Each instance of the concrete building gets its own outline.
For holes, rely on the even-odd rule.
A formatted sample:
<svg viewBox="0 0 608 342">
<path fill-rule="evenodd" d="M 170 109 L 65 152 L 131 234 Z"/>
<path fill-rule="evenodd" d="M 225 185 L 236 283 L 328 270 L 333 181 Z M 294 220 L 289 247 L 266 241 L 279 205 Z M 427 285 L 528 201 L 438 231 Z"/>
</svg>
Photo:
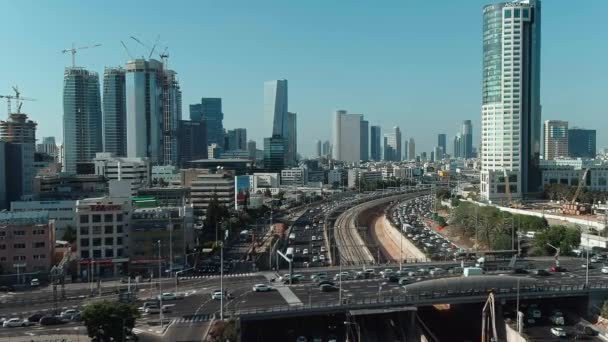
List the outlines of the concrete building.
<svg viewBox="0 0 608 342">
<path fill-rule="evenodd" d="M 401 160 L 408 161 L 409 161 L 409 141 L 406 139 L 404 139 L 403 144 L 403 159 Z"/>
<path fill-rule="evenodd" d="M 49 220 L 54 220 L 55 228 L 55 235 L 57 239 L 62 239 L 66 228 L 69 226 L 75 228 L 77 225 L 75 214 L 76 200 L 58 200 L 56 201 L 14 201 L 10 203 L 10 212 L 27 212 L 34 213 L 47 212 Z"/>
<path fill-rule="evenodd" d="M 276 135 L 269 138 L 264 138 L 264 170 L 271 172 L 280 172 L 288 163 L 286 159 L 287 157 L 287 140 L 281 136 Z"/>
<path fill-rule="evenodd" d="M 322 157 L 322 144 L 321 140 L 316 140 L 315 145 L 315 150 L 317 159 L 318 158 Z"/>
<path fill-rule="evenodd" d="M 77 175 L 60 173 L 60 174 L 37 176 L 34 182 L 34 191 L 37 198 L 46 201 L 76 200 L 84 198 L 99 197 L 107 195 L 108 191 L 108 183 L 104 175 Z"/>
<path fill-rule="evenodd" d="M 49 137 L 43 137 L 42 139 L 42 143 L 36 145 L 36 152 L 45 154 L 52 157 L 54 162 L 57 163 L 59 162 L 59 151 L 55 141 L 55 137 L 51 136 Z"/>
<path fill-rule="evenodd" d="M 109 153 L 98 153 L 94 159 L 95 167 L 95 174 L 103 176 L 109 181 L 116 180 L 118 181 L 125 180 L 129 182 L 132 195 L 135 195 L 138 189 L 149 185 L 151 178 L 151 167 L 148 158 L 132 158 L 116 157 Z"/>
<path fill-rule="evenodd" d="M 252 177 L 252 186 L 253 192 L 257 193 L 258 191 L 262 192 L 266 189 L 272 189 L 280 187 L 280 173 L 254 173 Z"/>
<path fill-rule="evenodd" d="M 361 126 L 363 119 L 363 114 L 349 114 L 344 110 L 339 110 L 334 113 L 333 124 L 333 152 L 332 150 L 333 159 L 351 163 L 358 163 L 361 159 Z"/>
<path fill-rule="evenodd" d="M 542 174 L 542 179 L 543 187 L 550 184 L 562 184 L 570 186 L 578 186 L 580 180 L 585 171 L 588 170 L 587 176 L 585 180 L 585 188 L 592 191 L 608 191 L 608 165 L 601 163 L 596 163 L 592 161 L 579 159 L 556 159 L 554 160 L 542 160 L 540 166 Z"/>
<path fill-rule="evenodd" d="M 436 146 L 434 149 L 433 153 L 434 159 L 433 157 L 433 161 L 439 161 L 443 159 L 443 148 L 439 146 Z"/>
<path fill-rule="evenodd" d="M 297 113 L 287 112 L 287 124 L 288 128 L 287 143 L 287 154 L 286 158 L 288 165 L 297 165 L 298 159 L 297 136 Z"/>
<path fill-rule="evenodd" d="M 337 185 L 338 186 L 342 186 L 344 183 L 344 174 L 343 170 L 339 169 L 334 169 L 329 171 L 328 172 L 328 184 L 331 186 Z"/>
<path fill-rule="evenodd" d="M 127 135 L 126 124 L 127 120 L 126 109 L 126 86 L 125 79 L 126 73 L 124 69 L 120 68 L 105 68 L 104 72 L 103 93 L 103 140 L 104 152 L 111 153 L 120 157 L 127 157 Z"/>
<path fill-rule="evenodd" d="M 209 204 L 213 197 L 217 196 L 219 202 L 229 208 L 234 207 L 234 194 L 235 190 L 234 183 L 234 172 L 229 171 L 213 173 L 206 169 L 181 169 L 181 185 L 190 189 L 191 197 L 191 202 L 197 215 L 204 215 Z"/>
<path fill-rule="evenodd" d="M 541 140 L 540 71 L 541 21 L 541 2 L 533 0 L 501 3 L 484 6 L 483 13 L 483 79 L 481 121 L 482 125 L 481 150 L 480 196 L 482 200 L 498 201 L 508 196 L 518 200 L 528 194 L 541 192 L 541 175 L 539 167 Z M 506 189 L 508 183 L 510 196 Z"/>
<path fill-rule="evenodd" d="M 150 199 L 153 207 L 173 207 L 177 206 L 180 207 L 190 203 L 190 189 L 180 186 L 170 185 L 172 186 L 160 187 L 151 187 L 139 189 L 137 193 L 138 198 L 147 200 Z"/>
<path fill-rule="evenodd" d="M 440 147 L 442 152 L 438 159 L 443 159 L 445 154 L 447 153 L 447 149 L 446 140 L 447 142 L 446 134 L 441 133 L 443 134 L 438 134 L 438 139 L 437 146 Z"/>
<path fill-rule="evenodd" d="M 129 220 L 131 205 L 127 198 L 100 197 L 78 200 L 76 204 L 77 236 L 77 245 L 78 253 L 77 272 L 81 279 L 90 279 L 91 271 L 94 278 L 105 277 L 114 277 L 126 274 L 128 269 L 128 241 L 130 233 Z"/>
<path fill-rule="evenodd" d="M 179 164 L 183 166 L 190 161 L 198 159 L 206 159 L 208 156 L 207 130 L 205 121 L 180 120 L 179 123 L 178 141 L 179 141 L 178 147 L 179 153 Z"/>
<path fill-rule="evenodd" d="M 6 167 L 6 201 L 20 200 L 22 196 L 31 195 L 33 192 L 33 184 L 36 171 L 34 164 L 36 145 L 35 133 L 37 124 L 28 119 L 27 115 L 22 113 L 11 113 L 6 121 L 0 121 L 0 140 L 8 144 L 3 144 Z"/>
<path fill-rule="evenodd" d="M 0 267 L 4 273 L 11 274 L 21 274 L 35 272 L 45 272 L 49 271 L 53 264 L 55 241 L 55 236 L 54 221 L 50 220 L 47 212 L 0 212 Z"/>
<path fill-rule="evenodd" d="M 226 151 L 237 150 L 247 150 L 247 130 L 244 128 L 238 128 L 227 131 L 228 141 L 228 146 L 224 147 Z"/>
<path fill-rule="evenodd" d="M 370 133 L 369 128 L 369 122 L 365 120 L 362 120 L 360 126 L 361 130 L 360 139 L 360 157 L 362 161 L 367 161 L 370 159 L 369 156 L 369 137 Z"/>
<path fill-rule="evenodd" d="M 408 148 L 408 154 L 409 160 L 415 160 L 416 158 L 416 149 L 414 137 L 409 139 Z"/>
<path fill-rule="evenodd" d="M 169 165 L 156 165 L 151 167 L 151 186 L 155 183 L 159 183 L 161 179 L 165 183 L 168 185 L 173 184 L 180 184 L 180 170 L 177 166 Z"/>
<path fill-rule="evenodd" d="M 391 161 L 401 161 L 402 153 L 402 137 L 400 129 L 397 126 L 393 128 L 393 133 L 389 133 L 385 135 L 385 142 L 384 151 L 385 155 L 384 160 Z"/>
<path fill-rule="evenodd" d="M 381 130 L 381 126 L 371 126 L 370 131 L 370 145 L 371 149 L 370 154 L 370 159 L 374 161 L 378 161 L 382 160 Z"/>
<path fill-rule="evenodd" d="M 332 150 L 331 145 L 329 141 L 324 141 L 323 144 L 322 148 L 322 152 L 323 156 L 330 157 L 332 156 Z"/>
<path fill-rule="evenodd" d="M 562 157 L 568 157 L 568 122 L 559 120 L 546 120 L 544 123 L 544 152 L 543 156 L 545 160 L 551 160 Z"/>
<path fill-rule="evenodd" d="M 222 150 L 221 146 L 215 143 L 212 143 L 208 145 L 207 152 L 208 159 L 219 159 L 221 155 L 222 151 Z"/>
<path fill-rule="evenodd" d="M 568 130 L 568 150 L 570 158 L 595 158 L 597 153 L 596 152 L 596 130 L 584 129 L 576 128 L 572 128 Z"/>
<path fill-rule="evenodd" d="M 249 157 L 249 159 L 254 160 L 256 159 L 257 147 L 256 141 L 250 140 L 249 140 L 247 144 L 247 149 Z"/>
<path fill-rule="evenodd" d="M 148 275 L 152 274 L 158 277 L 159 252 L 159 240 L 162 265 L 162 270 L 171 270 L 180 269 L 185 265 L 187 251 L 194 246 L 193 217 L 193 209 L 191 205 L 176 207 L 142 208 L 132 210 L 129 222 L 129 271 L 137 274 Z"/>
<path fill-rule="evenodd" d="M 360 180 L 369 184 L 370 183 L 372 184 L 382 180 L 382 171 L 371 171 L 359 169 L 348 169 L 348 188 L 355 188 L 359 186 L 359 182 Z"/>
<path fill-rule="evenodd" d="M 281 186 L 305 186 L 307 181 L 308 172 L 307 168 L 297 168 L 285 169 L 281 171 L 281 175 L 280 182 Z"/>
</svg>

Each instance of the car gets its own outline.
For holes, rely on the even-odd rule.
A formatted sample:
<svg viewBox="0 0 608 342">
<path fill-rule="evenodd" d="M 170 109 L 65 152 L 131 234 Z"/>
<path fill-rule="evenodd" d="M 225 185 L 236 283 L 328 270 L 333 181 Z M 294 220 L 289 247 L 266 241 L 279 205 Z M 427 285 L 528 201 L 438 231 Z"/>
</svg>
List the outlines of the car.
<svg viewBox="0 0 608 342">
<path fill-rule="evenodd" d="M 145 312 L 146 309 L 151 306 L 158 306 L 159 304 L 159 302 L 157 301 L 145 301 L 142 306 L 138 308 L 138 311 L 143 312 Z"/>
<path fill-rule="evenodd" d="M 553 335 L 557 337 L 566 337 L 567 335 L 564 329 L 560 327 L 552 327 L 550 330 Z"/>
<path fill-rule="evenodd" d="M 71 319 L 73 315 L 80 314 L 80 311 L 76 309 L 68 309 L 64 311 L 60 314 L 60 318 Z"/>
<path fill-rule="evenodd" d="M 306 337 L 304 336 L 298 336 L 296 340 L 296 342 L 306 342 L 308 341 Z"/>
<path fill-rule="evenodd" d="M 534 275 L 543 276 L 549 276 L 550 274 L 549 272 L 543 269 L 533 270 L 532 272 Z"/>
<path fill-rule="evenodd" d="M 20 318 L 11 318 L 9 319 L 4 321 L 2 325 L 4 327 L 22 327 L 29 326 L 35 324 L 35 323 L 24 320 Z"/>
<path fill-rule="evenodd" d="M 272 287 L 266 284 L 255 284 L 252 289 L 254 293 L 255 292 L 267 292 L 272 290 Z"/>
<path fill-rule="evenodd" d="M 402 286 L 405 285 L 415 282 L 415 279 L 412 277 L 403 277 L 398 280 L 398 284 Z"/>
<path fill-rule="evenodd" d="M 38 323 L 40 320 L 44 315 L 45 314 L 40 313 L 36 313 L 31 315 L 26 319 L 30 322 L 34 323 Z"/>
<path fill-rule="evenodd" d="M 309 251 L 309 250 L 305 248 L 302 253 L 304 255 L 308 255 Z"/>
<path fill-rule="evenodd" d="M 329 285 L 334 285 L 335 287 L 335 283 L 333 281 L 329 280 L 323 280 L 321 281 L 316 285 L 320 286 L 328 284 Z"/>
<path fill-rule="evenodd" d="M 566 268 L 559 266 L 553 266 L 549 268 L 549 271 L 552 272 L 565 272 L 567 271 Z"/>
<path fill-rule="evenodd" d="M 30 281 L 30 286 L 35 287 L 40 286 L 40 282 L 39 279 L 35 278 Z"/>
<path fill-rule="evenodd" d="M 334 285 L 328 284 L 322 284 L 324 285 L 320 285 L 320 287 L 319 287 L 322 292 L 331 292 L 339 290 L 337 289 L 339 288 Z"/>
<path fill-rule="evenodd" d="M 596 268 L 590 263 L 588 264 L 584 263 L 586 264 L 582 264 L 581 267 L 583 269 L 592 269 Z"/>
<path fill-rule="evenodd" d="M 292 279 L 287 278 L 282 281 L 284 285 L 285 284 L 296 284 L 300 283 L 300 278 L 293 277 Z"/>
<path fill-rule="evenodd" d="M 4 286 L 0 286 L 0 292 L 14 292 L 15 290 L 13 286 L 9 285 L 2 285 Z"/>
<path fill-rule="evenodd" d="M 177 298 L 177 297 L 174 293 L 170 292 L 165 292 L 160 295 L 160 298 L 164 301 L 169 301 L 176 300 Z"/>
<path fill-rule="evenodd" d="M 327 273 L 323 272 L 318 272 L 320 273 L 315 273 L 310 276 L 310 280 L 314 281 L 318 281 L 323 280 L 327 278 Z M 323 279 L 320 279 L 321 278 Z"/>
<path fill-rule="evenodd" d="M 391 269 L 386 269 L 381 271 L 380 270 L 380 275 L 384 278 L 388 278 L 388 276 L 389 276 L 395 272 Z"/>
<path fill-rule="evenodd" d="M 392 274 L 388 276 L 388 281 L 391 282 L 398 283 L 400 278 L 397 274 Z"/>
<path fill-rule="evenodd" d="M 48 316 L 44 316 L 40 319 L 39 324 L 42 326 L 57 325 L 66 323 L 67 321 L 57 316 L 52 316 L 46 315 Z"/>
<path fill-rule="evenodd" d="M 220 290 L 214 290 L 211 294 L 211 298 L 214 300 L 219 300 L 223 298 L 224 299 L 228 298 L 227 297 L 225 293 L 222 296 L 222 291 Z"/>
<path fill-rule="evenodd" d="M 313 256 L 312 261 L 313 262 L 318 262 L 319 259 L 318 256 Z"/>
<path fill-rule="evenodd" d="M 608 266 L 604 266 L 601 268 L 601 272 L 604 274 L 608 274 Z"/>
<path fill-rule="evenodd" d="M 335 274 L 335 275 L 333 279 L 336 280 L 349 280 L 351 277 L 349 273 L 350 272 L 343 272 Z"/>
</svg>

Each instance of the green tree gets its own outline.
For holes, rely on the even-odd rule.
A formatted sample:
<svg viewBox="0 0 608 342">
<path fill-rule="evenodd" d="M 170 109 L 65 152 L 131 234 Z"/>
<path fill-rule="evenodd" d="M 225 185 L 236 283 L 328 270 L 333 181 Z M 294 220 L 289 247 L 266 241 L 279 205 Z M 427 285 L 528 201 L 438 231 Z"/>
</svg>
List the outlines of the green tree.
<svg viewBox="0 0 608 342">
<path fill-rule="evenodd" d="M 552 226 L 545 230 L 538 233 L 535 237 L 535 246 L 539 249 L 545 252 L 546 255 L 551 255 L 555 253 L 555 250 L 550 246 L 548 244 L 561 248 L 561 254 L 569 254 L 572 250 L 580 245 L 580 241 L 581 233 L 577 228 L 573 228 L 561 225 L 556 226 Z"/>
<path fill-rule="evenodd" d="M 139 314 L 137 310 L 134 306 L 128 304 L 104 300 L 91 303 L 85 309 L 82 315 L 83 321 L 87 329 L 88 335 L 95 341 L 103 342 L 110 341 L 123 341 L 125 336 L 129 336 Z"/>
<path fill-rule="evenodd" d="M 264 191 L 264 196 L 268 198 L 272 197 L 272 194 L 270 189 L 268 188 L 267 187 Z"/>
<path fill-rule="evenodd" d="M 73 226 L 70 225 L 66 226 L 64 233 L 61 239 L 70 243 L 74 243 L 75 242 L 77 238 L 77 234 L 75 229 Z"/>
<path fill-rule="evenodd" d="M 216 227 L 221 221 L 225 221 L 229 216 L 229 211 L 227 207 L 221 203 L 219 201 L 217 194 L 214 193 L 212 198 L 208 206 L 206 213 L 204 223 L 205 231 L 204 240 L 215 236 Z"/>
</svg>

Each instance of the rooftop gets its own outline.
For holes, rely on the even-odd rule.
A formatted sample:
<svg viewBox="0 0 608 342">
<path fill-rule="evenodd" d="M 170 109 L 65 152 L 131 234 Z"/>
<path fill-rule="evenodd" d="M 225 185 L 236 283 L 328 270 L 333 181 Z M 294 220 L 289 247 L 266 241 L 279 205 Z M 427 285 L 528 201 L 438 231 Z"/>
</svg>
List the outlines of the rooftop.
<svg viewBox="0 0 608 342">
<path fill-rule="evenodd" d="M 49 220 L 49 216 L 47 211 L 21 211 L 19 212 L 0 212 L 0 224 L 46 224 Z"/>
</svg>

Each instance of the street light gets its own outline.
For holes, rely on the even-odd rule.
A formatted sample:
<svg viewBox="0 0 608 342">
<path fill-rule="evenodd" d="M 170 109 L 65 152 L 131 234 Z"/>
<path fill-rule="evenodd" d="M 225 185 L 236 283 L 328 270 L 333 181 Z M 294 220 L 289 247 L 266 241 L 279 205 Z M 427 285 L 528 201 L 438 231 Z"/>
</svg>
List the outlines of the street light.
<svg viewBox="0 0 608 342">
<path fill-rule="evenodd" d="M 158 264 L 159 278 L 158 276 L 159 284 L 159 315 L 161 331 L 162 331 L 163 327 L 163 314 L 162 293 L 162 272 L 161 245 L 161 240 L 157 240 L 158 246 Z"/>
</svg>

